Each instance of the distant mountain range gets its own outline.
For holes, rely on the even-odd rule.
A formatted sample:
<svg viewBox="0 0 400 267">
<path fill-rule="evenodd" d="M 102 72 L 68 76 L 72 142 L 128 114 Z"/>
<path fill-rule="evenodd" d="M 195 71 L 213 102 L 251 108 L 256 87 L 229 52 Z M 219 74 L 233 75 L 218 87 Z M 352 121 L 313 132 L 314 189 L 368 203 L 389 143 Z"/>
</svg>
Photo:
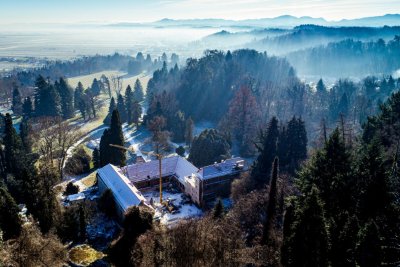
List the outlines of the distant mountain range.
<svg viewBox="0 0 400 267">
<path fill-rule="evenodd" d="M 310 24 L 326 26 L 366 26 L 379 27 L 387 25 L 388 26 L 400 26 L 400 14 L 387 14 L 382 16 L 368 17 L 356 19 L 351 19 L 349 20 L 345 19 L 338 21 L 328 21 L 323 18 L 315 18 L 306 16 L 302 17 L 298 17 L 287 15 L 285 15 L 273 18 L 251 19 L 234 21 L 236 20 L 212 19 L 195 19 L 175 20 L 166 18 L 155 22 L 145 23 L 135 23 L 125 22 L 107 25 L 110 26 L 129 27 L 142 26 L 165 27 L 194 27 L 198 28 L 209 27 L 217 28 L 222 27 L 256 28 L 276 27 L 287 28 L 291 28 L 299 25 Z"/>
</svg>

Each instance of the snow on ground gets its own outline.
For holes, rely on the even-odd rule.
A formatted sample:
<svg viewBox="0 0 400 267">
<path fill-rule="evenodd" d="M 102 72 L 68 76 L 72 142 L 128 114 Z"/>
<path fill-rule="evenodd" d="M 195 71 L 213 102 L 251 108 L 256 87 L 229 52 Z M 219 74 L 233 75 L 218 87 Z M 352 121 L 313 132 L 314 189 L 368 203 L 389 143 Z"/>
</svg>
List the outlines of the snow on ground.
<svg viewBox="0 0 400 267">
<path fill-rule="evenodd" d="M 202 216 L 203 212 L 195 205 L 191 202 L 187 200 L 183 193 L 179 192 L 163 191 L 163 200 L 164 202 L 168 200 L 173 203 L 174 206 L 178 208 L 176 212 L 170 212 L 166 210 L 166 208 L 161 206 L 159 200 L 159 192 L 155 191 L 150 192 L 142 192 L 143 195 L 149 203 L 151 198 L 156 208 L 154 218 L 159 219 L 161 224 L 165 225 L 170 226 L 177 223 L 181 220 L 186 219 L 198 217 Z"/>
<path fill-rule="evenodd" d="M 103 131 L 109 127 L 100 127 L 90 132 L 81 138 L 70 147 L 68 149 L 66 154 L 67 154 L 66 158 L 64 162 L 63 168 L 64 168 L 67 161 L 72 155 L 74 149 L 87 139 L 89 137 L 98 132 Z"/>
</svg>

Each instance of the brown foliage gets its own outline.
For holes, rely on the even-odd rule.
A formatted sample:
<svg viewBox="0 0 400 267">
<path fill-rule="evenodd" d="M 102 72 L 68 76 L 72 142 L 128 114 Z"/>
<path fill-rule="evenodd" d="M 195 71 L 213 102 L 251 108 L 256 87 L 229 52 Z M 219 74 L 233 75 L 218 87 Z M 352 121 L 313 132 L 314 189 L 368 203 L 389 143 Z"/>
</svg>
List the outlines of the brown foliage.
<svg viewBox="0 0 400 267">
<path fill-rule="evenodd" d="M 199 220 L 192 220 L 181 223 L 169 229 L 162 228 L 158 228 L 141 236 L 138 241 L 138 245 L 133 252 L 133 256 L 141 255 L 141 259 L 140 266 L 242 266 L 236 261 L 238 252 L 244 248 L 243 238 L 239 228 L 235 225 L 226 220 L 222 220 L 214 221 L 211 217 L 207 216 Z"/>
<path fill-rule="evenodd" d="M 20 235 L 17 239 L 10 240 L 5 243 L 3 247 L 0 247 L 0 265 L 16 267 L 26 267 L 55 266 L 53 267 L 61 266 L 65 266 L 67 258 L 67 253 L 65 248 L 55 235 L 51 234 L 47 235 L 42 235 L 39 229 L 34 224 L 25 224 Z"/>
</svg>

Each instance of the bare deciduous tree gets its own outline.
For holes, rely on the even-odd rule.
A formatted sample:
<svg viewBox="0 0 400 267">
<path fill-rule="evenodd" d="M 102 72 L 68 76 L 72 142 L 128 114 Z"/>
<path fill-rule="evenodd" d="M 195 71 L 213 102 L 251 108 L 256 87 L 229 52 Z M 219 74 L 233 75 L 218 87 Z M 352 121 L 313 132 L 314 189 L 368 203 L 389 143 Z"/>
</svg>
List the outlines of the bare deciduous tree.
<svg viewBox="0 0 400 267">
<path fill-rule="evenodd" d="M 37 124 L 34 136 L 35 140 L 35 146 L 40 154 L 40 162 L 53 168 L 56 168 L 61 178 L 63 174 L 62 171 L 68 155 L 68 149 L 78 140 L 81 135 L 76 126 L 71 125 L 67 122 L 63 121 L 59 118 L 44 117 L 39 119 Z"/>
<path fill-rule="evenodd" d="M 113 91 L 117 93 L 116 94 L 117 96 L 121 94 L 122 90 L 122 77 L 120 76 L 112 75 L 111 78 L 111 83 Z"/>
</svg>

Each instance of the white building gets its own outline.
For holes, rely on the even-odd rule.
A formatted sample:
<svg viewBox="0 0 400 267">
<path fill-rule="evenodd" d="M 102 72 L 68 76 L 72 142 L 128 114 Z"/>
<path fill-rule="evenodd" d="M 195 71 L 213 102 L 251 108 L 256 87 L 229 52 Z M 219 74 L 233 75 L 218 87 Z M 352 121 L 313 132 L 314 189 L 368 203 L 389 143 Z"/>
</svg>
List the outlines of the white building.
<svg viewBox="0 0 400 267">
<path fill-rule="evenodd" d="M 192 201 L 200 206 L 204 206 L 218 197 L 228 196 L 230 192 L 230 186 L 233 179 L 237 177 L 239 173 L 247 169 L 242 158 L 233 158 L 199 169 L 184 158 L 179 156 L 174 156 L 162 159 L 161 165 L 163 186 L 171 183 L 178 187 L 182 191 L 191 197 Z M 113 192 L 116 202 L 119 214 L 124 214 L 128 207 L 142 204 L 149 205 L 140 191 L 145 191 L 159 189 L 159 160 L 154 161 L 139 163 L 120 168 L 114 166 L 109 164 L 98 170 L 97 176 L 100 193 L 104 192 L 108 188 Z"/>
</svg>

